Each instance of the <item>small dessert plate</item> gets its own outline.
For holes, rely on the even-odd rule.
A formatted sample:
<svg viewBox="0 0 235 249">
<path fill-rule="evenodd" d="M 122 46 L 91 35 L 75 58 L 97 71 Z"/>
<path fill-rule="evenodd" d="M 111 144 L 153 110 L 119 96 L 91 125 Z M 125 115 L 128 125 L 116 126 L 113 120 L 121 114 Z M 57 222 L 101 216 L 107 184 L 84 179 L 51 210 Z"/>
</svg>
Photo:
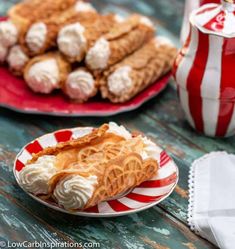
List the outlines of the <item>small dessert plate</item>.
<svg viewBox="0 0 235 249">
<path fill-rule="evenodd" d="M 161 202 L 171 194 L 177 184 L 179 176 L 178 169 L 175 163 L 165 151 L 161 150 L 159 164 L 160 168 L 157 175 L 151 179 L 128 191 L 111 199 L 101 203 L 96 206 L 83 211 L 78 211 L 70 212 L 59 206 L 54 202 L 43 200 L 36 196 L 24 190 L 26 193 L 39 202 L 55 210 L 75 215 L 90 217 L 109 217 L 120 216 L 138 212 L 149 208 Z M 46 147 L 53 146 L 60 142 L 64 142 L 76 138 L 81 137 L 91 132 L 93 128 L 88 127 L 84 128 L 78 128 L 62 130 L 47 134 L 41 137 L 40 137 L 23 147 L 15 159 L 13 171 L 17 182 L 20 187 L 19 180 L 19 173 L 25 165 L 28 160 L 32 158 L 32 153 L 37 153 Z"/>
</svg>

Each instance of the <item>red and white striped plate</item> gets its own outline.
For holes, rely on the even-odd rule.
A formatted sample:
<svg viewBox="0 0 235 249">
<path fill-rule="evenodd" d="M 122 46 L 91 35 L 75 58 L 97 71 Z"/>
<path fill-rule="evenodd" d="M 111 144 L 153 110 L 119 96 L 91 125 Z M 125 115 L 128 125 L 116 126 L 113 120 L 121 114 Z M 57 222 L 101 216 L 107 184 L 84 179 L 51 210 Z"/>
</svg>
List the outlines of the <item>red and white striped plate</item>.
<svg viewBox="0 0 235 249">
<path fill-rule="evenodd" d="M 159 157 L 159 162 L 160 168 L 157 175 L 150 180 L 144 182 L 138 186 L 121 195 L 117 196 L 94 207 L 84 211 L 74 212 L 70 212 L 60 207 L 55 203 L 45 201 L 27 192 L 32 198 L 49 207 L 56 210 L 77 215 L 91 217 L 107 217 L 118 216 L 138 212 L 154 206 L 163 200 L 171 194 L 177 183 L 178 179 L 178 169 L 173 160 L 169 157 L 165 151 L 161 150 Z M 32 153 L 37 153 L 46 147 L 55 145 L 59 142 L 62 142 L 83 136 L 91 132 L 92 128 L 88 127 L 84 128 L 79 128 L 60 130 L 53 133 L 50 133 L 38 138 L 25 146 L 16 157 L 13 170 L 16 180 L 19 185 L 19 173 L 25 165 L 26 162 L 32 157 Z"/>
</svg>

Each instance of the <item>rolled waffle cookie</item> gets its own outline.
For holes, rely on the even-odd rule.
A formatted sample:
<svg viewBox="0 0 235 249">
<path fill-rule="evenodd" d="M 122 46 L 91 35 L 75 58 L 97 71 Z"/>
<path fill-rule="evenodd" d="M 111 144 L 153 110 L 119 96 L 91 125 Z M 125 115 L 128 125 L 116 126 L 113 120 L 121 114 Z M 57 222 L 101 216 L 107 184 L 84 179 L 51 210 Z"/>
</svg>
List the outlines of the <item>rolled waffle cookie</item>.
<svg viewBox="0 0 235 249">
<path fill-rule="evenodd" d="M 48 94 L 52 92 L 55 89 L 61 88 L 63 84 L 71 70 L 71 65 L 63 57 L 59 52 L 51 52 L 46 54 L 32 58 L 27 64 L 24 70 L 24 78 L 27 84 L 34 92 Z"/>
<path fill-rule="evenodd" d="M 141 48 L 121 62 L 115 65 L 108 70 L 104 72 L 103 77 L 101 78 L 99 83 L 101 92 L 103 98 L 108 98 L 111 102 L 116 103 L 120 103 L 128 101 L 140 92 L 153 83 L 170 70 L 176 54 L 177 50 L 171 42 L 167 39 L 163 37 L 158 37 L 160 38 L 155 38 L 150 41 Z"/>
<path fill-rule="evenodd" d="M 57 42 L 60 51 L 66 56 L 68 60 L 72 62 L 77 61 L 79 62 L 83 60 L 87 51 L 89 47 L 91 47 L 93 43 L 103 35 L 109 32 L 110 29 L 120 21 L 120 17 L 116 15 L 110 14 L 111 15 L 99 16 L 99 18 L 94 18 L 84 22 L 77 20 L 70 24 L 64 26 L 60 31 L 58 35 Z"/>
<path fill-rule="evenodd" d="M 45 53 L 48 50 L 56 46 L 56 41 L 59 30 L 65 26 L 71 23 L 78 22 L 82 23 L 87 22 L 94 22 L 99 16 L 95 11 L 93 7 L 88 3 L 78 2 L 76 5 L 76 12 L 73 7 L 64 12 L 53 16 L 53 17 L 35 22 L 30 25 L 26 33 L 20 36 L 20 43 L 23 48 L 27 54 L 33 56 Z"/>
<path fill-rule="evenodd" d="M 41 19 L 45 19 L 50 17 L 56 14 L 62 13 L 64 11 L 72 7 L 76 4 L 77 0 L 42 0 L 44 1 L 38 0 L 25 0 L 15 5 L 8 11 L 8 15 L 10 19 L 16 26 L 20 31 L 25 31 L 29 25 L 37 20 Z"/>
<path fill-rule="evenodd" d="M 150 20 L 146 17 L 137 15 L 133 15 L 125 21 L 114 26 L 110 31 L 110 32 L 98 39 L 92 47 L 88 51 L 86 57 L 86 63 L 89 68 L 94 71 L 101 71 L 120 61 L 124 58 L 138 49 L 147 42 L 154 36 L 154 27 Z"/>
<path fill-rule="evenodd" d="M 156 175 L 158 170 L 159 150 L 155 144 L 145 137 L 141 136 L 134 136 L 123 127 L 119 126 L 114 123 L 110 123 L 102 126 L 91 133 L 73 141 L 60 144 L 55 147 L 49 148 L 42 152 L 33 156 L 33 158 L 20 173 L 20 183 L 22 187 L 33 194 L 50 196 L 61 206 L 68 210 L 82 210 L 90 207 L 127 190 Z"/>
<path fill-rule="evenodd" d="M 98 90 L 97 82 L 91 72 L 89 72 L 86 68 L 82 67 L 78 68 L 72 72 L 68 75 L 67 79 L 62 87 L 63 92 L 72 100 L 81 103 L 85 102 L 89 99 L 97 94 Z"/>
<path fill-rule="evenodd" d="M 14 46 L 10 48 L 9 53 L 7 57 L 7 60 L 9 67 L 13 74 L 14 74 L 18 76 L 22 76 L 24 71 L 24 69 L 30 59 L 25 53 L 22 49 L 20 45 L 14 45 Z"/>
</svg>

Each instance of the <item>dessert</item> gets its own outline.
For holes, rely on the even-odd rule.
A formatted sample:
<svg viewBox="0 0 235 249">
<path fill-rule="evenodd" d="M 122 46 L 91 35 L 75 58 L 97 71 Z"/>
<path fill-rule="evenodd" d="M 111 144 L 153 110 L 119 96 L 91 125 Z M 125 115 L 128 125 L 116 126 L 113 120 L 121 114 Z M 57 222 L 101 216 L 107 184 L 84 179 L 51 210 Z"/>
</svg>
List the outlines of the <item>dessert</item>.
<svg viewBox="0 0 235 249">
<path fill-rule="evenodd" d="M 146 17 L 141 16 L 137 15 L 133 15 L 127 19 L 127 20 L 117 24 L 105 35 L 98 39 L 92 47 L 88 51 L 86 57 L 86 63 L 89 68 L 94 71 L 101 71 L 120 61 L 143 45 L 148 41 L 154 36 L 154 27 L 150 20 Z"/>
<path fill-rule="evenodd" d="M 10 47 L 9 53 L 7 57 L 7 61 L 11 71 L 12 71 L 12 73 L 19 76 L 23 75 L 23 73 L 24 69 L 30 58 L 27 56 L 19 45 L 16 45 L 11 48 Z"/>
<path fill-rule="evenodd" d="M 38 0 L 25 0 L 15 5 L 9 10 L 8 15 L 10 19 L 16 26 L 20 32 L 25 32 L 28 27 L 31 23 L 36 21 L 40 19 L 46 19 L 52 17 L 53 15 L 57 15 L 68 9 L 72 7 L 76 4 L 77 0 L 42 0 L 44 1 Z"/>
<path fill-rule="evenodd" d="M 63 57 L 59 52 L 50 52 L 40 56 L 33 57 L 27 64 L 24 70 L 24 78 L 29 87 L 35 92 L 47 94 L 52 92 L 53 90 L 61 87 L 66 79 L 68 75 L 71 70 L 71 66 Z"/>
<path fill-rule="evenodd" d="M 141 135 L 133 135 L 123 127 L 113 123 L 103 125 L 99 128 L 95 129 L 83 137 L 74 139 L 70 141 L 57 144 L 55 147 L 49 147 L 38 153 L 33 155 L 32 159 L 27 164 L 20 172 L 19 178 L 21 186 L 27 191 L 39 196 L 44 199 L 51 198 L 60 206 L 71 211 L 80 210 L 84 210 L 138 185 L 144 181 L 149 179 L 157 174 L 159 155 L 159 149 L 155 144 L 145 137 Z"/>
<path fill-rule="evenodd" d="M 97 83 L 94 77 L 91 72 L 90 72 L 84 67 L 80 67 L 75 70 L 68 75 L 67 79 L 62 87 L 63 92 L 71 99 L 77 102 L 81 103 L 85 102 L 89 99 L 97 94 L 98 88 Z"/>
<path fill-rule="evenodd" d="M 20 36 L 20 44 L 29 55 L 33 56 L 44 53 L 48 50 L 56 46 L 56 41 L 59 30 L 63 27 L 71 23 L 78 22 L 82 23 L 87 22 L 93 22 L 99 16 L 92 6 L 88 3 L 78 1 L 78 2 L 74 7 L 67 10 L 66 11 L 53 16 L 47 19 L 38 21 L 31 24 L 28 29 L 25 35 Z"/>
<path fill-rule="evenodd" d="M 129 100 L 144 89 L 153 83 L 162 76 L 167 73 L 171 69 L 174 59 L 176 55 L 177 51 L 173 44 L 167 39 L 163 37 L 158 37 L 153 39 L 147 43 L 141 48 L 131 55 L 119 63 L 113 66 L 104 72 L 102 77 L 99 82 L 101 93 L 103 98 L 108 98 L 112 102 L 117 103 L 121 103 Z"/>
<path fill-rule="evenodd" d="M 76 20 L 72 23 L 64 26 L 60 31 L 58 35 L 57 42 L 59 50 L 66 56 L 68 60 L 72 62 L 77 61 L 79 62 L 83 60 L 87 51 L 93 44 L 93 43 L 103 35 L 109 32 L 110 29 L 118 22 L 120 22 L 120 18 L 117 17 L 117 15 L 109 14 L 110 15 L 101 16 L 88 20 L 84 21 Z"/>
</svg>

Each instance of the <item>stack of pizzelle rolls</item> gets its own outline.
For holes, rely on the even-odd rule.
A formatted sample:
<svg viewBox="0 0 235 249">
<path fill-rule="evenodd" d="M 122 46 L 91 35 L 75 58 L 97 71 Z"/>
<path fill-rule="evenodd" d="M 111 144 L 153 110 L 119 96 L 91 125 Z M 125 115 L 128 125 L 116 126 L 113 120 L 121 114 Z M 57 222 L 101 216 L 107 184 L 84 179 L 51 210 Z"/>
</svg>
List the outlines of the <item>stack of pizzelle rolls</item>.
<svg viewBox="0 0 235 249">
<path fill-rule="evenodd" d="M 102 97 L 114 103 L 122 103 L 128 101 L 156 81 L 171 69 L 177 50 L 169 40 L 163 37 L 155 37 L 155 29 L 149 18 L 134 13 L 125 19 L 115 14 L 100 15 L 91 4 L 80 0 L 25 0 L 9 9 L 8 20 L 0 23 L 0 63 L 8 63 L 11 72 L 18 76 L 23 76 L 26 83 L 35 93 L 49 94 L 56 89 L 61 89 L 71 100 L 81 103 L 85 102 L 100 92 Z"/>
</svg>

